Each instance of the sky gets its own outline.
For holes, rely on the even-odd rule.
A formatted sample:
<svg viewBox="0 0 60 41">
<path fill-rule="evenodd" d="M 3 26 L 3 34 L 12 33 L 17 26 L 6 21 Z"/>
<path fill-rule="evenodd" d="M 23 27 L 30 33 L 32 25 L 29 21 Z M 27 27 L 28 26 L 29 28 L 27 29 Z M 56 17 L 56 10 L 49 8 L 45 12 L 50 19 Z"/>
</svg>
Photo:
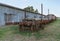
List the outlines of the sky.
<svg viewBox="0 0 60 41">
<path fill-rule="evenodd" d="M 17 7 L 22 9 L 28 6 L 33 6 L 35 8 L 33 9 L 38 9 L 39 13 L 41 13 L 41 3 L 43 3 L 43 14 L 46 15 L 48 14 L 48 8 L 49 10 L 49 14 L 53 14 L 57 16 L 58 17 L 60 17 L 60 0 L 0 0 L 0 3 L 7 4 L 12 6 Z"/>
</svg>

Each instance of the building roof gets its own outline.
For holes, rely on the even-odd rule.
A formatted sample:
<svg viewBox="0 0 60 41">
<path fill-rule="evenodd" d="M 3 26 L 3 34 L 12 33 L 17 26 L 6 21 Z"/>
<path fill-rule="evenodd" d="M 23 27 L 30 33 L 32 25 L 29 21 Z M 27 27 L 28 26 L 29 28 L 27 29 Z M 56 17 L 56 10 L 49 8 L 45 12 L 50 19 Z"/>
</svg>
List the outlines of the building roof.
<svg viewBox="0 0 60 41">
<path fill-rule="evenodd" d="M 48 15 L 52 16 L 56 16 L 53 14 L 48 14 Z"/>
<path fill-rule="evenodd" d="M 0 6 L 2 6 L 14 9 L 24 11 L 36 14 L 40 14 L 40 15 L 42 14 L 38 13 L 27 11 L 23 9 L 22 9 L 12 6 L 6 4 L 0 3 Z"/>
</svg>

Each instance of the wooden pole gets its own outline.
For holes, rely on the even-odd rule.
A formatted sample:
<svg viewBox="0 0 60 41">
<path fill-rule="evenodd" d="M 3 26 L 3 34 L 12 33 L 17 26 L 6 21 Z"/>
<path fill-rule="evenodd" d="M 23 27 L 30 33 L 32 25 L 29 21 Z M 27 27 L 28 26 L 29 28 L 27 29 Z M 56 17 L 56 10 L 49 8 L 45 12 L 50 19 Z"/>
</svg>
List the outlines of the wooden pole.
<svg viewBox="0 0 60 41">
<path fill-rule="evenodd" d="M 43 4 L 41 4 L 41 21 L 42 21 L 43 9 Z"/>
<path fill-rule="evenodd" d="M 43 14 L 43 4 L 41 4 L 41 14 Z"/>
<path fill-rule="evenodd" d="M 26 17 L 26 9 L 25 11 L 25 19 Z"/>
<path fill-rule="evenodd" d="M 48 22 L 49 20 L 49 8 L 48 10 Z"/>
</svg>

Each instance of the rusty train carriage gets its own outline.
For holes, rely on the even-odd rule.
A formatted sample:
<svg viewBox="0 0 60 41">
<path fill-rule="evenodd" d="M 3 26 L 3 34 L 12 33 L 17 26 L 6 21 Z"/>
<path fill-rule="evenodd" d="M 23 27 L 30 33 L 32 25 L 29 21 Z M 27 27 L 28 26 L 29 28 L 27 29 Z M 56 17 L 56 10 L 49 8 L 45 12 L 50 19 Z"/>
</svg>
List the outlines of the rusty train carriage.
<svg viewBox="0 0 60 41">
<path fill-rule="evenodd" d="M 20 26 L 20 30 L 23 30 L 24 31 L 24 30 L 31 30 L 31 31 L 35 31 L 38 30 L 41 27 L 41 24 L 40 21 L 32 19 L 32 20 L 28 20 L 28 19 L 22 22 L 19 25 Z M 28 21 L 27 21 L 28 20 Z"/>
<path fill-rule="evenodd" d="M 23 19 L 23 21 L 19 23 L 19 27 L 20 25 L 19 29 L 22 31 L 23 29 L 23 31 L 28 30 L 33 31 L 37 31 L 41 29 L 44 29 L 44 27 L 42 27 L 42 26 L 51 22 L 55 20 L 56 20 L 56 16 L 52 15 L 43 15 L 42 20 L 39 18 L 33 18 L 35 19 L 31 18 L 32 19 L 28 18 Z"/>
<path fill-rule="evenodd" d="M 20 22 L 19 27 L 20 25 L 20 30 L 28 30 L 35 31 L 40 29 L 41 25 L 40 20 L 32 19 L 24 19 L 24 21 L 22 22 Z"/>
</svg>

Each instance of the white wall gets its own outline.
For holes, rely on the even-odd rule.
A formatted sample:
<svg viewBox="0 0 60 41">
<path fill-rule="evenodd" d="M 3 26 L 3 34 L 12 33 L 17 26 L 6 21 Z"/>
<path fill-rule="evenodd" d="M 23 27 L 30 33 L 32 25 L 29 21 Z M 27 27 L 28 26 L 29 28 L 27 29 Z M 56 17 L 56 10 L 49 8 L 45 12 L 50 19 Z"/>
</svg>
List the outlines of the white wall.
<svg viewBox="0 0 60 41">
<path fill-rule="evenodd" d="M 22 20 L 24 17 L 24 11 L 13 9 L 6 7 L 0 6 L 0 25 L 5 25 L 5 20 L 4 16 L 5 12 L 7 14 L 13 14 L 12 18 L 12 22 L 17 22 L 22 21 Z"/>
<path fill-rule="evenodd" d="M 26 13 L 26 17 L 29 18 L 34 18 L 35 14 L 27 12 Z"/>
<path fill-rule="evenodd" d="M 4 18 L 4 13 L 3 15 L 4 10 L 3 12 L 1 6 L 0 8 L 0 26 L 3 25 L 5 25 Z"/>
<path fill-rule="evenodd" d="M 41 15 L 40 14 L 36 14 L 27 12 L 26 13 L 27 18 L 34 18 L 32 19 L 36 18 L 41 20 Z"/>
<path fill-rule="evenodd" d="M 24 20 L 25 16 L 25 12 L 23 11 L 10 8 L 6 7 L 0 6 L 0 25 L 5 25 L 5 19 L 4 15 L 5 13 L 8 14 L 13 14 L 11 21 L 12 22 L 21 22 L 23 18 Z M 41 19 L 41 15 L 28 12 L 26 12 L 27 19 L 28 18 L 34 18 L 35 15 L 36 17 L 37 18 Z"/>
</svg>

